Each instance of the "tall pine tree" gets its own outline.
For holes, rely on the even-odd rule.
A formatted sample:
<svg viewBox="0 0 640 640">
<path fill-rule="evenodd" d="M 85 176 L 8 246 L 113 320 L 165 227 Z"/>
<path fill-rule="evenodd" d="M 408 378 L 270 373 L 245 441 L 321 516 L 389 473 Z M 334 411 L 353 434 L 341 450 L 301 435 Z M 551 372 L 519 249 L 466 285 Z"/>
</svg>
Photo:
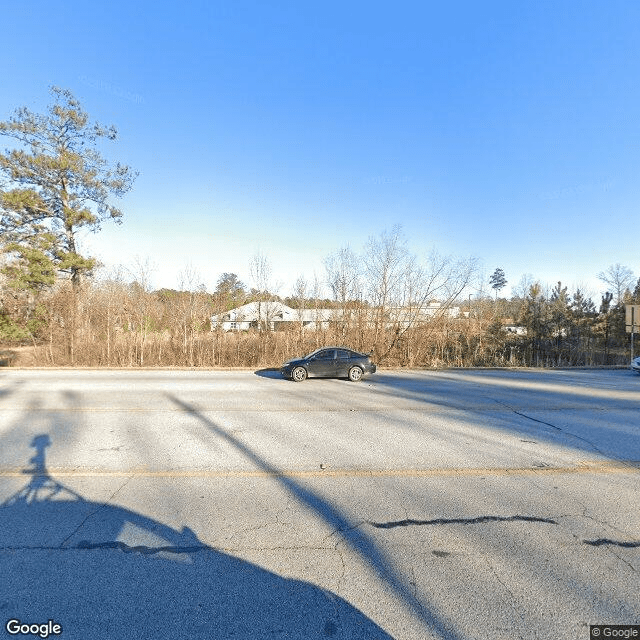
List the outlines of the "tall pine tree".
<svg viewBox="0 0 640 640">
<path fill-rule="evenodd" d="M 118 222 L 123 213 L 110 203 L 111 196 L 122 197 L 131 187 L 136 175 L 129 167 L 118 163 L 111 167 L 96 148 L 100 139 L 114 140 L 117 134 L 115 128 L 92 124 L 76 99 L 68 90 L 52 87 L 53 102 L 45 114 L 36 114 L 25 108 L 19 108 L 7 122 L 0 122 L 0 135 L 10 138 L 18 143 L 16 147 L 0 155 L 0 202 L 0 232 L 5 250 L 13 257 L 5 271 L 14 285 L 34 289 L 51 283 L 58 272 L 67 273 L 76 290 L 83 275 L 91 271 L 96 261 L 80 252 L 77 235 L 81 229 L 97 231 L 104 220 L 111 219 Z"/>
</svg>

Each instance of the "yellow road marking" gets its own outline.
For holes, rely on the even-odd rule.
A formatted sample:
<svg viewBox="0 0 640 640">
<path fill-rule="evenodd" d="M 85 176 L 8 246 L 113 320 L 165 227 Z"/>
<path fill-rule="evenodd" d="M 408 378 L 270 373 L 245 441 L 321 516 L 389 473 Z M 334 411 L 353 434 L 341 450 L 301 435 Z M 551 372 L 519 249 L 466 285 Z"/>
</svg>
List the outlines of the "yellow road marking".
<svg viewBox="0 0 640 640">
<path fill-rule="evenodd" d="M 303 478 L 362 478 L 393 477 L 404 478 L 508 476 L 527 476 L 573 474 L 622 473 L 634 473 L 640 471 L 640 461 L 594 461 L 582 463 L 576 466 L 560 467 L 492 468 L 398 469 L 335 469 L 266 471 L 266 470 L 165 470 L 133 469 L 125 471 L 116 471 L 89 469 L 47 468 L 48 475 L 56 478 L 67 477 L 109 477 L 152 478 L 274 478 L 282 477 Z M 32 475 L 28 469 L 0 469 L 0 478 L 21 477 Z"/>
</svg>

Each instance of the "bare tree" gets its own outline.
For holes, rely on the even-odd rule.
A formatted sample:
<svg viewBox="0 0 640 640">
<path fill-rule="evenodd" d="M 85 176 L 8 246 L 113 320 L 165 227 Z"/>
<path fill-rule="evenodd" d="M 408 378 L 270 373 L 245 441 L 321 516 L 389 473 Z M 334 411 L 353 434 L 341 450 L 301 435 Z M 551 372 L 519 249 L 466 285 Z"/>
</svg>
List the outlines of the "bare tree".
<svg viewBox="0 0 640 640">
<path fill-rule="evenodd" d="M 396 225 L 390 232 L 385 231 L 377 237 L 370 237 L 366 245 L 363 260 L 367 297 L 372 306 L 371 317 L 374 333 L 372 338 L 374 351 L 379 358 L 386 356 L 389 350 L 380 343 L 390 316 L 394 311 L 393 307 L 398 308 L 402 301 L 409 257 L 405 239 L 400 226 Z"/>
<path fill-rule="evenodd" d="M 262 252 L 257 252 L 252 258 L 250 262 L 250 274 L 255 286 L 255 294 L 258 304 L 258 327 L 259 331 L 269 331 L 271 326 L 272 316 L 274 310 L 272 303 L 274 286 L 271 279 L 272 273 L 272 268 L 269 259 Z"/>
<path fill-rule="evenodd" d="M 307 304 L 308 292 L 309 286 L 305 278 L 301 275 L 296 280 L 293 291 L 293 296 L 297 302 L 296 311 L 297 320 L 298 324 L 299 340 L 302 341 L 305 313 Z"/>
<path fill-rule="evenodd" d="M 359 260 L 351 248 L 347 245 L 326 257 L 324 263 L 326 271 L 327 283 L 332 293 L 334 300 L 341 303 L 356 299 L 360 293 L 360 279 Z"/>
<path fill-rule="evenodd" d="M 445 317 L 454 301 L 468 285 L 477 270 L 477 261 L 471 258 L 460 260 L 433 251 L 428 257 L 424 266 L 420 265 L 416 257 L 409 252 L 400 227 L 396 226 L 391 232 L 385 232 L 377 238 L 371 238 L 366 247 L 364 259 L 368 295 L 372 303 L 373 344 L 376 354 L 381 360 L 387 357 L 405 335 L 421 320 L 426 320 L 425 313 L 427 306 L 434 300 L 438 300 L 439 304 L 437 316 Z"/>
<path fill-rule="evenodd" d="M 129 298 L 128 303 L 129 319 L 129 330 L 137 334 L 138 340 L 131 364 L 135 363 L 144 366 L 145 362 L 145 351 L 147 344 L 147 340 L 151 326 L 152 310 L 153 305 L 150 294 L 151 288 L 151 277 L 154 267 L 149 260 L 136 257 L 133 267 L 128 270 L 134 281 L 129 285 Z"/>
<path fill-rule="evenodd" d="M 615 304 L 617 305 L 621 303 L 626 290 L 631 288 L 635 281 L 635 276 L 632 270 L 627 267 L 617 263 L 609 266 L 607 270 L 598 274 L 599 279 L 611 287 L 615 296 Z"/>
<path fill-rule="evenodd" d="M 325 258 L 324 263 L 326 273 L 327 283 L 332 294 L 333 299 L 338 305 L 334 313 L 334 324 L 337 328 L 341 339 L 344 339 L 351 325 L 353 311 L 362 297 L 361 286 L 360 260 L 348 245 L 336 251 Z"/>
<path fill-rule="evenodd" d="M 191 264 L 187 264 L 179 276 L 179 283 L 180 295 L 178 299 L 178 315 L 182 339 L 184 364 L 195 367 L 195 345 L 198 332 L 202 329 L 207 311 L 207 307 L 205 299 L 205 287 L 202 283 L 200 275 Z"/>
<path fill-rule="evenodd" d="M 532 274 L 523 274 L 520 279 L 517 285 L 512 288 L 512 295 L 523 300 L 527 297 L 529 293 L 531 288 L 536 282 L 536 281 Z"/>
<path fill-rule="evenodd" d="M 116 267 L 99 280 L 94 283 L 97 295 L 97 304 L 99 304 L 104 328 L 104 334 L 106 341 L 105 350 L 106 365 L 117 364 L 114 360 L 116 346 L 115 341 L 117 334 L 116 327 L 122 327 L 123 303 L 123 293 L 126 289 L 122 267 Z"/>
</svg>

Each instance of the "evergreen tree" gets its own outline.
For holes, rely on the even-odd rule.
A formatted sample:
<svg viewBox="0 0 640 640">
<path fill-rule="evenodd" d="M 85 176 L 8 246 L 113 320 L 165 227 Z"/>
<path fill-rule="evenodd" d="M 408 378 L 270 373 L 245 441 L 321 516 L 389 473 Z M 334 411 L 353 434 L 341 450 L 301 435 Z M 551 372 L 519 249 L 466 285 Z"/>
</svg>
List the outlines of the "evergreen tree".
<svg viewBox="0 0 640 640">
<path fill-rule="evenodd" d="M 17 110 L 12 118 L 0 124 L 0 134 L 16 141 L 19 146 L 0 155 L 0 178 L 4 175 L 7 188 L 0 184 L 0 231 L 6 251 L 16 258 L 5 272 L 14 283 L 36 288 L 51 283 L 55 272 L 69 273 L 75 289 L 79 286 L 82 274 L 89 273 L 96 263 L 92 258 L 81 255 L 76 233 L 82 229 L 97 231 L 105 219 L 120 220 L 123 213 L 109 202 L 111 196 L 122 196 L 130 189 L 136 176 L 129 167 L 119 164 L 111 167 L 95 148 L 99 139 L 115 140 L 116 128 L 92 124 L 76 99 L 69 91 L 52 87 L 54 101 L 45 115 L 33 113 L 25 107 Z"/>
<path fill-rule="evenodd" d="M 491 276 L 489 281 L 491 285 L 492 289 L 494 289 L 497 301 L 498 292 L 506 286 L 507 282 L 504 271 L 500 268 L 497 268 Z"/>
<path fill-rule="evenodd" d="M 529 287 L 529 291 L 522 304 L 519 320 L 520 324 L 526 328 L 527 332 L 527 341 L 529 344 L 529 357 L 528 359 L 530 364 L 537 364 L 542 354 L 542 341 L 547 332 L 547 322 L 546 315 L 547 307 L 546 300 L 542 292 L 542 286 L 537 282 Z"/>
<path fill-rule="evenodd" d="M 218 279 L 214 293 L 216 304 L 220 310 L 227 310 L 242 305 L 246 296 L 245 285 L 239 279 L 237 274 L 224 272 Z"/>
<path fill-rule="evenodd" d="M 610 345 L 611 327 L 613 314 L 611 306 L 613 299 L 613 294 L 607 291 L 602 297 L 597 321 L 595 327 L 596 334 L 598 335 L 602 342 L 604 353 L 604 365 L 608 362 L 609 349 Z"/>
<path fill-rule="evenodd" d="M 554 350 L 554 356 L 558 364 L 562 363 L 566 356 L 566 339 L 570 332 L 571 327 L 570 303 L 567 286 L 563 287 L 560 281 L 552 291 L 549 301 L 549 309 L 550 331 L 553 342 Z"/>
<path fill-rule="evenodd" d="M 572 320 L 572 329 L 573 345 L 575 356 L 574 364 L 586 364 L 587 357 L 590 361 L 592 358 L 591 352 L 592 348 L 593 326 L 596 313 L 595 305 L 591 299 L 584 296 L 580 289 L 577 289 L 570 304 L 570 309 Z"/>
</svg>

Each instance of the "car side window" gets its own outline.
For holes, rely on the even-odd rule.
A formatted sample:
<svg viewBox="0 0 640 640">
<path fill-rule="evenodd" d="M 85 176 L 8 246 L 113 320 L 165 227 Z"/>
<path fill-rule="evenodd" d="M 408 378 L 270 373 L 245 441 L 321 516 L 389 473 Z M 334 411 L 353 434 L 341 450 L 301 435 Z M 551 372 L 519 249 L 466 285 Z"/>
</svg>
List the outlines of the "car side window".
<svg viewBox="0 0 640 640">
<path fill-rule="evenodd" d="M 318 354 L 317 359 L 324 360 L 330 360 L 334 359 L 334 351 L 332 350 L 325 350 L 323 351 L 322 351 Z"/>
<path fill-rule="evenodd" d="M 349 359 L 351 356 L 351 352 L 344 350 L 340 349 L 342 350 L 337 350 L 337 358 L 340 359 Z"/>
</svg>

